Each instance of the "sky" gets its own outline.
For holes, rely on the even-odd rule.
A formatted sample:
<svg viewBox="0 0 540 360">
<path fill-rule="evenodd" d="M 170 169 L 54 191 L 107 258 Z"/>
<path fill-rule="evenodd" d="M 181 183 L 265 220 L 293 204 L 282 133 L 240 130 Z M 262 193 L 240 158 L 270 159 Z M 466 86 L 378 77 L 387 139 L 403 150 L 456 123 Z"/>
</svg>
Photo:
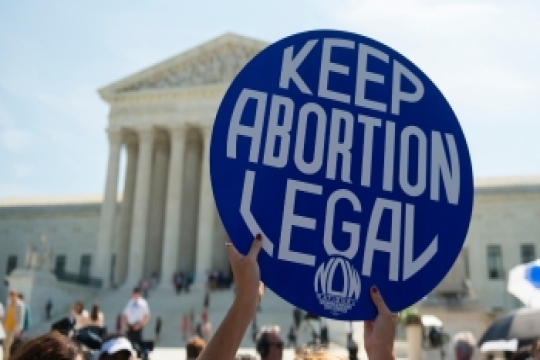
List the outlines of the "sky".
<svg viewBox="0 0 540 360">
<path fill-rule="evenodd" d="M 185 51 L 226 32 L 231 32 L 271 42 L 301 31 L 325 28 L 354 32 L 384 43 L 405 56 L 423 70 L 444 94 L 459 119 L 469 146 L 475 177 L 540 176 L 540 93 L 540 1 L 375 0 L 371 1 L 347 0 L 195 1 L 98 0 L 85 2 L 28 0 L 24 1 L 3 1 L 0 5 L 0 198 L 40 197 L 102 194 L 105 182 L 108 148 L 106 133 L 108 106 L 98 95 L 98 89 Z"/>
</svg>

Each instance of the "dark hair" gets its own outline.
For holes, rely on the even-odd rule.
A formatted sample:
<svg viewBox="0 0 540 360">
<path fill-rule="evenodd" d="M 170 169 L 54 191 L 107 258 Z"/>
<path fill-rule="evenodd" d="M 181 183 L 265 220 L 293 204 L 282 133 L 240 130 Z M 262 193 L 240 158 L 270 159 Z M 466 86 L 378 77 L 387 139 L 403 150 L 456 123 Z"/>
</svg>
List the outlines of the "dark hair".
<svg viewBox="0 0 540 360">
<path fill-rule="evenodd" d="M 100 313 L 99 305 L 98 303 L 94 303 L 91 310 L 90 319 L 93 321 L 97 321 L 99 318 L 99 311 Z"/>
<path fill-rule="evenodd" d="M 51 332 L 28 341 L 22 344 L 10 357 L 11 360 L 75 360 L 79 356 L 83 357 L 84 355 L 79 346 L 72 340 L 55 331 Z"/>
<path fill-rule="evenodd" d="M 530 355 L 532 355 L 529 351 L 525 350 L 518 350 L 517 352 L 512 355 L 511 360 L 526 360 L 531 358 Z"/>
<path fill-rule="evenodd" d="M 197 336 L 193 337 L 192 337 L 186 345 L 186 355 L 187 359 L 196 359 L 202 351 L 206 345 L 206 342 L 201 338 Z"/>
<path fill-rule="evenodd" d="M 9 350 L 10 352 L 10 354 L 14 354 L 16 350 L 20 348 L 22 344 L 26 341 L 23 337 L 19 336 L 14 339 Z"/>
<path fill-rule="evenodd" d="M 129 360 L 131 357 L 131 352 L 127 350 L 121 350 L 113 354 L 103 353 L 100 356 L 98 360 Z"/>
<path fill-rule="evenodd" d="M 73 308 L 78 316 L 79 315 L 82 314 L 82 313 L 84 309 L 84 304 L 80 301 L 76 301 L 73 307 Z"/>
<path fill-rule="evenodd" d="M 139 287 L 135 287 L 133 290 L 133 294 L 138 293 L 140 294 L 141 292 L 141 288 Z"/>
<path fill-rule="evenodd" d="M 261 358 L 268 356 L 269 349 L 268 340 L 268 333 L 266 332 L 262 332 L 259 337 L 256 343 L 256 351 L 260 354 Z"/>
<path fill-rule="evenodd" d="M 265 358 L 269 354 L 271 342 L 270 344 L 269 334 L 275 334 L 279 337 L 280 329 L 277 325 L 271 325 L 269 326 L 263 326 L 259 332 L 256 338 L 256 351 L 260 354 L 261 358 Z"/>
</svg>

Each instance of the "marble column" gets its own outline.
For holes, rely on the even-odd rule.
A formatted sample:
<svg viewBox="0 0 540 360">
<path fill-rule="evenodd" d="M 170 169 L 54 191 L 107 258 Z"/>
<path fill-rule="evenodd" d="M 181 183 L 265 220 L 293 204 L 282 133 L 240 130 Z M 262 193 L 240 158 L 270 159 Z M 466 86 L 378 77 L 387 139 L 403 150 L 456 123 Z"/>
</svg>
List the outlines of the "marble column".
<svg viewBox="0 0 540 360">
<path fill-rule="evenodd" d="M 164 231 L 165 206 L 167 199 L 167 185 L 169 158 L 169 136 L 164 130 L 157 131 L 154 140 L 154 153 L 150 195 L 149 202 L 148 227 L 148 234 L 145 246 L 145 265 L 142 273 L 147 276 L 155 272 L 158 276 L 161 269 L 163 237 Z"/>
<path fill-rule="evenodd" d="M 201 135 L 197 129 L 190 129 L 186 134 L 186 140 L 185 159 L 183 180 L 182 203 L 181 226 L 180 245 L 178 255 L 178 269 L 187 273 L 194 273 L 195 269 L 196 257 L 199 204 L 199 198 L 201 183 L 201 162 L 203 149 Z"/>
<path fill-rule="evenodd" d="M 142 278 L 143 274 L 144 257 L 145 243 L 147 235 L 148 209 L 148 205 L 152 164 L 153 136 L 153 130 L 150 128 L 137 129 L 139 140 L 139 150 L 135 190 L 135 194 L 131 232 L 131 242 L 129 252 L 128 274 L 125 286 L 133 286 Z"/>
<path fill-rule="evenodd" d="M 110 287 L 111 273 L 112 240 L 114 231 L 114 223 L 117 206 L 117 194 L 120 154 L 122 143 L 122 134 L 120 129 L 108 129 L 109 145 L 109 154 L 107 175 L 104 198 L 102 206 L 96 257 L 95 275 L 103 281 L 102 286 L 105 288 Z"/>
<path fill-rule="evenodd" d="M 201 128 L 203 139 L 203 150 L 201 174 L 201 183 L 199 199 L 199 209 L 198 224 L 197 243 L 195 273 L 195 279 L 196 285 L 204 285 L 205 275 L 208 270 L 212 270 L 212 265 L 213 251 L 212 246 L 214 222 L 214 201 L 211 189 L 209 163 L 209 155 L 210 146 L 211 128 Z"/>
<path fill-rule="evenodd" d="M 117 285 L 123 282 L 126 278 L 128 269 L 129 243 L 131 236 L 132 217 L 133 211 L 134 196 L 138 154 L 138 146 L 137 137 L 133 134 L 126 135 L 127 161 L 124 184 L 123 196 L 120 214 L 120 234 L 116 249 L 117 259 L 115 281 Z"/>
<path fill-rule="evenodd" d="M 172 276 L 177 269 L 177 265 L 180 238 L 183 178 L 185 142 L 186 130 L 182 127 L 170 129 L 171 143 L 171 147 L 166 205 L 165 226 L 165 231 L 162 256 L 161 277 L 161 287 L 172 288 Z"/>
</svg>

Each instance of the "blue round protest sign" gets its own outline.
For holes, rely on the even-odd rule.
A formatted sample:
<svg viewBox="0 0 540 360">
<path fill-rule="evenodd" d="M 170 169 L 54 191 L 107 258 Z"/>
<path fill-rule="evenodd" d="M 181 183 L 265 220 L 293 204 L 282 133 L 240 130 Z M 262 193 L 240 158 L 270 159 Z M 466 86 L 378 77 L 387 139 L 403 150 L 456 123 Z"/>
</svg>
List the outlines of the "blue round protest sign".
<svg viewBox="0 0 540 360">
<path fill-rule="evenodd" d="M 326 317 L 345 320 L 373 319 L 377 313 L 369 294 L 370 286 L 377 285 L 391 310 L 399 311 L 421 300 L 444 278 L 458 256 L 468 231 L 473 201 L 473 177 L 470 156 L 462 129 L 448 102 L 429 78 L 409 60 L 389 47 L 366 37 L 346 32 L 325 30 L 300 33 L 274 43 L 258 54 L 241 70 L 228 89 L 218 110 L 211 139 L 210 160 L 211 181 L 219 215 L 230 237 L 240 252 L 247 253 L 254 236 L 260 232 L 265 240 L 259 259 L 262 281 L 285 300 L 308 311 Z"/>
</svg>

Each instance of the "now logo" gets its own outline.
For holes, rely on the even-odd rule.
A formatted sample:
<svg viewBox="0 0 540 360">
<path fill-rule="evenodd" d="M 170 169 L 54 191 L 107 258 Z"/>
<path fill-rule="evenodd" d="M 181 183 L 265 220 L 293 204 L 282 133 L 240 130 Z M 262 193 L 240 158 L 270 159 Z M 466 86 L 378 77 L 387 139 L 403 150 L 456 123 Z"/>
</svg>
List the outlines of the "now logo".
<svg viewBox="0 0 540 360">
<path fill-rule="evenodd" d="M 316 293 L 322 293 L 327 295 L 336 296 L 344 298 L 351 298 L 357 300 L 360 295 L 360 278 L 358 273 L 354 267 L 346 260 L 342 258 L 331 258 L 326 264 L 322 263 L 318 268 L 315 274 L 314 283 L 314 288 Z M 340 273 L 343 280 L 342 288 L 335 289 L 335 276 Z"/>
</svg>

